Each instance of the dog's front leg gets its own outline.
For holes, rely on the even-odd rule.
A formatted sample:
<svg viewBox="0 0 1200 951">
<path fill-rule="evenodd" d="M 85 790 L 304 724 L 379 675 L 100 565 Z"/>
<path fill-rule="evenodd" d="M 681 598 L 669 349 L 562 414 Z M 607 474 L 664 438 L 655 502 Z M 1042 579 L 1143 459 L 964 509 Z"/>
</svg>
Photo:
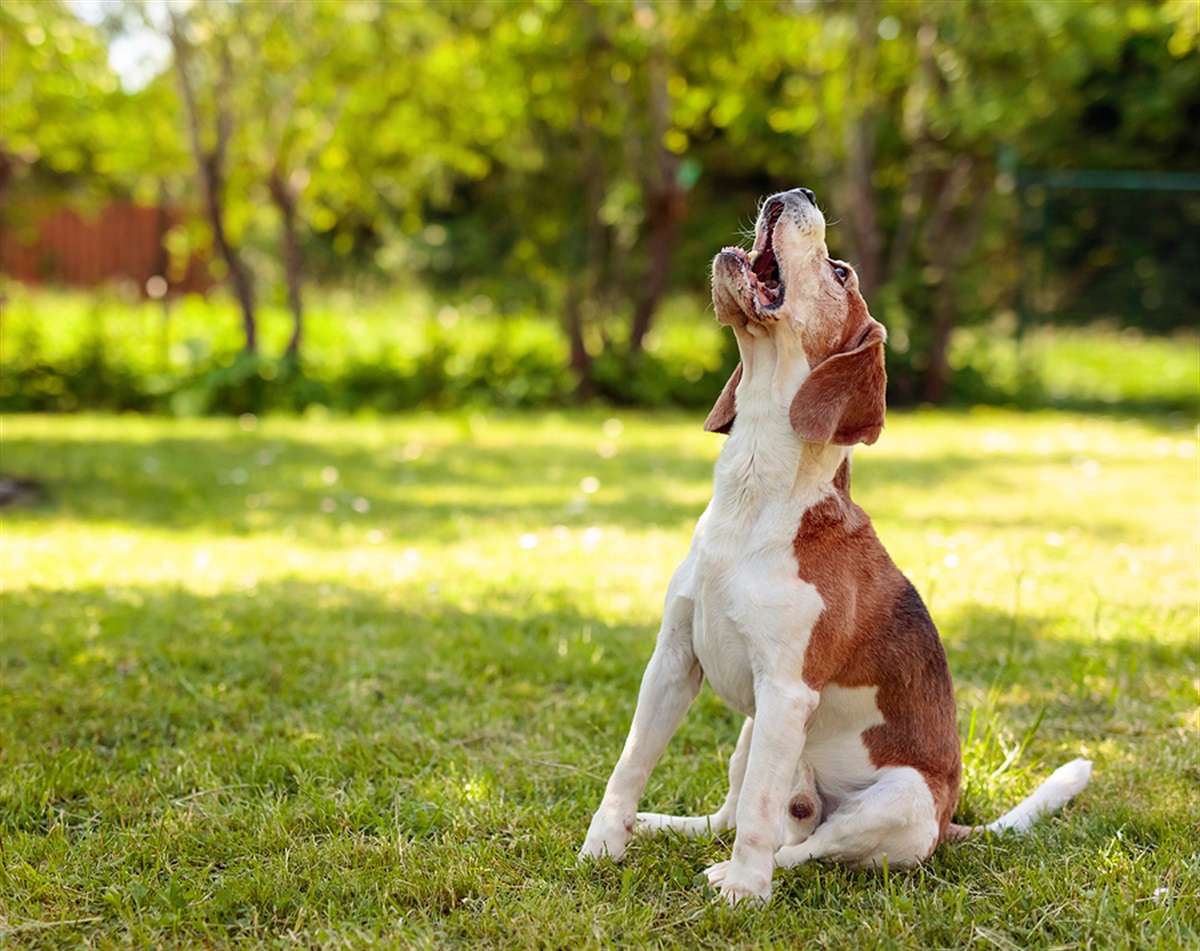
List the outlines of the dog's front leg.
<svg viewBox="0 0 1200 951">
<path fill-rule="evenodd" d="M 756 709 L 748 761 L 737 808 L 737 831 L 731 859 L 705 870 L 709 880 L 731 904 L 747 898 L 765 901 L 770 897 L 775 853 L 784 844 L 786 808 L 797 766 L 803 750 L 807 723 L 818 703 L 819 694 L 802 683 L 764 679 L 756 688 Z"/>
<path fill-rule="evenodd" d="M 650 773 L 698 692 L 703 680 L 703 673 L 692 647 L 692 627 L 693 605 L 690 598 L 669 595 L 663 623 L 655 649 L 642 680 L 632 724 L 624 748 L 607 784 L 602 801 L 593 817 L 580 853 L 581 859 L 607 855 L 615 861 L 622 857 L 636 821 L 637 804 L 645 788 Z"/>
</svg>

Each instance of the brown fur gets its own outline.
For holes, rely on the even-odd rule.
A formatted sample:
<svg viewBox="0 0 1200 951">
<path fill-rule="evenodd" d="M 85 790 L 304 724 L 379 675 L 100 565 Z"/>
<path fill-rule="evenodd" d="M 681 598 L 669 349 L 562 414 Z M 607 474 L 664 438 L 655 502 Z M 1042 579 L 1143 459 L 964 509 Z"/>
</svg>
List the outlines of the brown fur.
<svg viewBox="0 0 1200 951">
<path fill-rule="evenodd" d="M 833 355 L 853 350 L 868 327 L 874 322 L 869 313 L 868 307 L 859 289 L 857 275 L 849 265 L 842 262 L 829 262 L 845 267 L 848 275 L 846 280 L 844 297 L 827 297 L 818 319 L 805 324 L 802 329 L 802 344 L 810 366 L 816 367 Z"/>
<path fill-rule="evenodd" d="M 801 578 L 814 585 L 826 604 L 805 651 L 803 680 L 816 692 L 831 684 L 844 687 L 878 686 L 876 701 L 885 722 L 864 732 L 863 740 L 875 767 L 912 766 L 924 776 L 933 794 L 941 833 L 945 835 L 957 798 L 961 772 L 961 758 L 951 677 L 939 636 L 918 593 L 895 565 L 878 539 L 865 512 L 851 501 L 849 494 L 849 461 L 837 473 L 838 494 L 806 511 L 793 544 Z"/>
<path fill-rule="evenodd" d="M 743 372 L 743 365 L 739 362 L 723 389 L 705 422 L 704 431 L 728 434 L 732 426 L 736 413 L 735 391 L 742 378 Z"/>
<path fill-rule="evenodd" d="M 816 365 L 799 389 L 790 406 L 790 419 L 793 430 L 803 439 L 810 442 L 852 445 L 860 442 L 871 444 L 877 440 L 884 424 L 886 385 L 884 362 L 884 333 L 881 325 L 871 320 L 853 349 L 837 353 Z"/>
</svg>

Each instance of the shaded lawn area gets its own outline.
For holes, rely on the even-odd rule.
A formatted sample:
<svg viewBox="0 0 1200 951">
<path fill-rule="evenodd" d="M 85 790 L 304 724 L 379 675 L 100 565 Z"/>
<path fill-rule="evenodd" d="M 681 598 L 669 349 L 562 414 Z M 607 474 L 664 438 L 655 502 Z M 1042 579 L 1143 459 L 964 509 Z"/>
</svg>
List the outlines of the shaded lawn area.
<svg viewBox="0 0 1200 951">
<path fill-rule="evenodd" d="M 193 945 L 599 947 L 1187 947 L 1199 943 L 1200 542 L 1197 440 L 1193 422 L 987 412 L 892 414 L 881 442 L 856 454 L 854 495 L 874 517 L 879 535 L 931 605 L 955 674 L 967 773 L 958 816 L 972 823 L 996 818 L 1062 762 L 1081 754 L 1097 761 L 1092 786 L 1027 838 L 981 838 L 941 850 L 921 870 L 877 875 L 818 865 L 779 873 L 771 907 L 726 909 L 696 879 L 703 866 L 726 857 L 733 838 L 638 841 L 623 864 L 574 868 L 574 855 L 626 731 L 667 581 L 706 502 L 720 438 L 700 432 L 700 416 L 597 413 L 423 416 L 363 421 L 4 417 L 2 471 L 44 480 L 47 504 L 3 511 L 3 700 L 0 757 L 0 935 L 9 947 Z M 644 808 L 672 812 L 712 811 L 721 801 L 738 720 L 706 689 L 650 782 Z"/>
</svg>

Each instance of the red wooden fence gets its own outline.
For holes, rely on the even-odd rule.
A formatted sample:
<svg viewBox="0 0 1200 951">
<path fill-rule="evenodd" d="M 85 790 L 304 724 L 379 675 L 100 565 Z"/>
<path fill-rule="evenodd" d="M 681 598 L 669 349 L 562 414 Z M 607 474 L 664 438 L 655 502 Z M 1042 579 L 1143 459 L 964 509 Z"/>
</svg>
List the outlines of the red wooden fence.
<svg viewBox="0 0 1200 951">
<path fill-rule="evenodd" d="M 0 224 L 0 271 L 24 283 L 92 287 L 111 282 L 129 281 L 135 283 L 143 295 L 147 295 L 147 281 L 156 276 L 168 278 L 167 293 L 205 292 L 215 283 L 200 260 L 192 259 L 183 275 L 171 275 L 163 238 L 177 219 L 161 209 L 114 201 L 92 216 L 62 208 L 38 217 L 28 231 Z"/>
</svg>

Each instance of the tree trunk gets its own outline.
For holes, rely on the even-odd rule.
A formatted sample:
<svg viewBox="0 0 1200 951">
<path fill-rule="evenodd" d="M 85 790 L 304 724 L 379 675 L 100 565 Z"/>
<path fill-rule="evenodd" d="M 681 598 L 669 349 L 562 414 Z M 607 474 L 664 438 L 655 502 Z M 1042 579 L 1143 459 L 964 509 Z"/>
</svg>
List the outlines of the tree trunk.
<svg viewBox="0 0 1200 951">
<path fill-rule="evenodd" d="M 250 354 L 257 354 L 257 328 L 252 286 L 249 276 L 238 249 L 230 243 L 225 231 L 224 214 L 221 198 L 223 191 L 223 178 L 216 155 L 209 154 L 200 156 L 206 212 L 213 235 L 214 244 L 226 265 L 229 279 L 241 311 L 244 334 L 244 351 Z"/>
<path fill-rule="evenodd" d="M 161 299 L 161 364 L 165 371 L 170 366 L 170 301 L 168 276 L 170 271 L 170 255 L 167 238 L 171 226 L 169 204 L 169 195 L 165 179 L 160 179 L 156 212 L 156 240 L 154 274 L 163 280 Z"/>
<path fill-rule="evenodd" d="M 656 36 L 648 53 L 649 107 L 649 124 L 651 140 L 644 152 L 653 157 L 644 187 L 649 213 L 649 270 L 645 276 L 632 318 L 629 343 L 629 356 L 635 357 L 642 352 L 644 341 L 662 298 L 669 287 L 679 223 L 686 213 L 687 194 L 678 181 L 679 157 L 664 146 L 664 139 L 669 129 L 670 103 L 667 87 L 667 64 L 660 39 Z"/>
<path fill-rule="evenodd" d="M 630 356 L 635 356 L 642 351 L 645 338 L 661 300 L 669 286 L 679 222 L 685 213 L 686 195 L 681 187 L 673 182 L 651 197 L 649 237 L 650 266 L 632 318 L 629 345 Z"/>
<path fill-rule="evenodd" d="M 846 220 L 849 225 L 856 259 L 856 269 L 863 292 L 868 296 L 878 290 L 883 280 L 883 244 L 872 173 L 875 166 L 875 109 L 871 92 L 876 80 L 878 36 L 875 21 L 877 13 L 870 3 L 859 3 L 855 5 L 858 40 L 855 59 L 850 71 L 850 81 L 861 89 L 861 108 L 857 115 L 847 115 L 845 129 L 846 162 L 845 166 Z"/>
<path fill-rule="evenodd" d="M 940 196 L 928 225 L 925 240 L 926 253 L 941 273 L 940 281 L 932 295 L 933 320 L 928 354 L 929 364 L 923 388 L 923 400 L 936 405 L 944 403 L 948 395 L 951 376 L 949 349 L 959 318 L 957 283 L 961 265 L 976 242 L 983 222 L 991 192 L 988 181 L 988 169 L 977 160 L 965 155 L 958 158 L 945 178 Z"/>
<path fill-rule="evenodd" d="M 929 362 L 922 389 L 922 400 L 934 405 L 942 405 L 947 397 L 951 372 L 948 356 L 953 333 L 957 323 L 958 311 L 957 297 L 952 280 L 947 279 L 936 288 L 932 296 L 933 321 L 929 353 Z"/>
<path fill-rule="evenodd" d="M 580 301 L 582 293 L 580 277 L 575 276 L 568 279 L 564 308 L 564 316 L 569 345 L 569 367 L 576 376 L 579 396 L 586 401 L 594 397 L 594 383 L 591 370 L 591 359 L 584 342 Z"/>
<path fill-rule="evenodd" d="M 190 47 L 182 32 L 182 26 L 177 14 L 171 13 L 170 37 L 175 55 L 175 64 L 187 114 L 190 139 L 197 170 L 206 213 L 213 236 L 214 245 L 226 265 L 229 281 L 240 307 L 244 333 L 244 353 L 257 354 L 257 328 L 252 283 L 239 249 L 230 242 L 226 234 L 222 201 L 224 188 L 223 169 L 226 148 L 230 132 L 231 115 L 226 99 L 232 79 L 232 65 L 227 49 L 222 57 L 220 76 L 216 91 L 216 121 L 215 140 L 212 148 L 206 148 L 203 140 L 200 111 L 190 69 Z"/>
<path fill-rule="evenodd" d="M 283 176 L 280 169 L 272 169 L 268 182 L 270 192 L 280 214 L 283 243 L 283 255 L 288 304 L 293 317 L 293 330 L 285 353 L 291 360 L 298 358 L 303 337 L 304 319 L 302 288 L 303 265 L 296 220 L 297 195 L 294 188 Z"/>
</svg>

